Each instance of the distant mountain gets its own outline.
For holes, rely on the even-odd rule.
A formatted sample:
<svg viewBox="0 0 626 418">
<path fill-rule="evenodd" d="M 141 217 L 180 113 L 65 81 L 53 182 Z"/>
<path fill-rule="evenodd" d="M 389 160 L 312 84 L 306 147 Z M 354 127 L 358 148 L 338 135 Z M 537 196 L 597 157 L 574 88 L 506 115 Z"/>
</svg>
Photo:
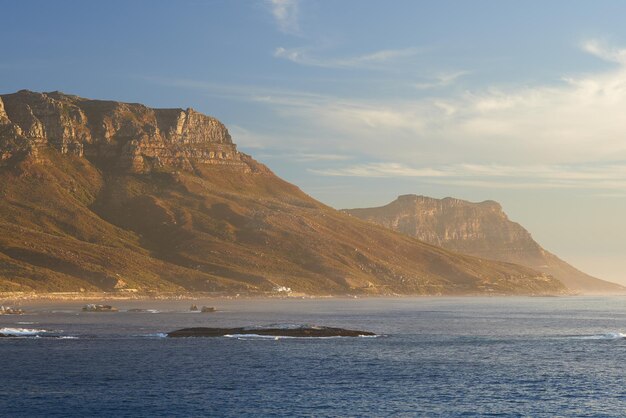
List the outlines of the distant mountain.
<svg viewBox="0 0 626 418">
<path fill-rule="evenodd" d="M 0 291 L 75 291 L 79 290 L 136 291 L 202 291 L 259 294 L 291 290 L 311 294 L 552 294 L 566 291 L 560 281 L 527 267 L 484 260 L 447 251 L 347 215 L 319 203 L 237 149 L 223 123 L 190 109 L 152 109 L 142 105 L 86 99 L 61 93 L 19 92 L 0 96 Z"/>
<path fill-rule="evenodd" d="M 625 288 L 619 285 L 598 279 L 578 270 L 544 249 L 534 240 L 529 232 L 517 223 L 510 221 L 498 203 L 493 201 L 475 203 L 453 198 L 438 199 L 414 195 L 404 195 L 385 206 L 374 208 L 348 209 L 343 212 L 364 220 L 375 223 L 446 249 L 483 258 L 521 264 L 546 273 L 559 279 L 572 291 L 584 293 L 601 293 L 624 292 Z"/>
</svg>

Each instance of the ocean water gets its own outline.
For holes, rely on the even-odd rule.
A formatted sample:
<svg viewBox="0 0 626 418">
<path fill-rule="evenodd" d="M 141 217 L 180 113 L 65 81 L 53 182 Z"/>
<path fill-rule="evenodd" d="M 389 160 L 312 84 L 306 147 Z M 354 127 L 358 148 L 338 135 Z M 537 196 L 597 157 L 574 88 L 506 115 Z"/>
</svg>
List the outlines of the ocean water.
<svg viewBox="0 0 626 418">
<path fill-rule="evenodd" d="M 208 314 L 188 313 L 189 302 L 116 302 L 122 313 L 80 313 L 80 303 L 55 303 L 24 304 L 31 313 L 20 316 L 0 316 L 0 332 L 10 332 L 21 337 L 0 339 L 0 416 L 149 416 L 510 416 L 623 416 L 626 412 L 626 298 L 491 298 L 332 299 L 324 300 L 228 300 L 196 301 L 219 308 L 219 312 Z M 267 325 L 271 324 L 316 324 L 374 331 L 382 336 L 374 338 L 339 338 L 321 339 L 233 337 L 167 339 L 162 333 L 184 327 Z M 122 312 L 131 308 L 154 309 L 146 313 Z"/>
</svg>

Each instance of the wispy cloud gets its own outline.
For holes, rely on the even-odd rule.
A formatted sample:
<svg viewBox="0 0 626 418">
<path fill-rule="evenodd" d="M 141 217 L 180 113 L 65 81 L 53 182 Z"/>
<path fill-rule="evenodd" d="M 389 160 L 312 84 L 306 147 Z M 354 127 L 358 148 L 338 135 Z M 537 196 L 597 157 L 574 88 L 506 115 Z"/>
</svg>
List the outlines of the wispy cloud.
<svg viewBox="0 0 626 418">
<path fill-rule="evenodd" d="M 615 48 L 600 40 L 596 39 L 590 39 L 585 41 L 581 44 L 581 48 L 585 51 L 602 59 L 608 61 L 619 63 L 623 65 L 626 64 L 626 49 Z"/>
<path fill-rule="evenodd" d="M 558 83 L 502 88 L 497 86 L 445 96 L 358 99 L 326 94 L 246 86 L 232 86 L 183 80 L 158 80 L 182 87 L 201 89 L 207 93 L 258 104 L 277 113 L 282 127 L 270 133 L 253 135 L 259 145 L 273 146 L 282 143 L 301 150 L 320 149 L 326 154 L 343 154 L 347 150 L 357 151 L 360 155 L 387 165 L 351 166 L 318 173 L 329 175 L 400 176 L 425 174 L 444 181 L 455 175 L 472 177 L 476 182 L 508 177 L 532 178 L 565 188 L 573 184 L 590 186 L 594 181 L 601 181 L 604 187 L 626 187 L 620 165 L 614 166 L 613 161 L 626 161 L 626 124 L 622 121 L 626 108 L 626 61 L 621 64 L 622 50 L 591 41 L 582 45 L 582 50 L 619 65 L 611 69 L 563 77 Z M 440 83 L 452 82 L 463 75 L 459 72 L 438 79 Z M 609 172 L 599 172 L 593 164 L 607 165 Z M 390 55 L 374 55 L 381 60 Z M 542 173 L 541 178 L 532 173 Z"/>
<path fill-rule="evenodd" d="M 274 151 L 271 153 L 263 154 L 259 154 L 257 158 L 270 159 L 279 159 L 283 160 L 285 159 L 296 162 L 334 162 L 351 160 L 351 159 L 355 158 L 349 155 L 341 154 L 331 154 L 307 152 L 288 152 Z"/>
<path fill-rule="evenodd" d="M 299 19 L 299 0 L 268 0 L 268 4 L 275 22 L 279 30 L 285 33 L 292 34 L 297 34 L 300 32 Z"/>
<path fill-rule="evenodd" d="M 311 170 L 320 174 L 332 176 L 388 177 L 478 177 L 501 178 L 536 178 L 569 181 L 626 181 L 626 163 L 596 166 L 583 164 L 577 165 L 519 165 L 481 164 L 464 164 L 444 165 L 436 167 L 416 167 L 402 163 L 367 163 L 349 166 L 337 169 L 317 170 Z"/>
<path fill-rule="evenodd" d="M 274 57 L 284 59 L 302 65 L 329 68 L 343 68 L 347 69 L 362 68 L 381 68 L 382 65 L 397 61 L 404 58 L 412 57 L 420 53 L 420 49 L 416 48 L 392 49 L 379 50 L 366 54 L 340 58 L 332 57 L 320 57 L 312 55 L 308 49 L 304 48 L 287 48 L 279 47 L 274 50 Z"/>
<path fill-rule="evenodd" d="M 508 166 L 500 165 L 461 164 L 433 167 L 416 167 L 401 163 L 364 163 L 337 168 L 323 169 L 310 169 L 309 171 L 319 175 L 328 176 L 382 178 L 394 178 L 409 177 L 430 180 L 431 183 L 463 186 L 482 187 L 547 188 L 584 188 L 600 190 L 624 190 L 626 186 L 626 163 L 601 166 L 579 165 L 551 165 Z"/>
<path fill-rule="evenodd" d="M 556 164 L 586 161 L 605 161 L 615 159 L 626 159 L 626 124 L 622 123 L 626 107 L 626 62 L 614 69 L 564 77 L 558 83 L 542 85 L 499 88 L 491 87 L 481 90 L 467 91 L 455 96 L 408 99 L 349 100 L 338 98 L 321 102 L 308 102 L 309 107 L 282 107 L 279 100 L 274 102 L 278 111 L 305 124 L 308 119 L 316 123 L 309 126 L 328 130 L 351 140 L 360 150 L 385 159 L 457 161 L 497 161 L 516 164 L 532 162 Z M 620 49 L 607 48 L 611 53 L 595 54 L 613 62 L 620 60 L 623 54 Z M 583 50 L 597 52 L 589 43 Z"/>
<path fill-rule="evenodd" d="M 320 103 L 326 103 L 331 97 L 315 93 L 275 88 L 260 87 L 255 85 L 245 84 L 229 84 L 199 80 L 180 78 L 175 78 L 152 76 L 141 76 L 136 78 L 153 84 L 165 86 L 197 90 L 214 97 L 221 97 L 236 100 L 249 101 L 267 103 L 274 105 L 282 105 L 313 106 Z"/>
<path fill-rule="evenodd" d="M 369 178 L 380 177 L 442 177 L 447 175 L 445 171 L 431 168 L 415 168 L 399 163 L 372 163 L 352 165 L 347 167 L 324 169 L 309 169 L 310 172 L 326 176 L 371 177 Z"/>
<path fill-rule="evenodd" d="M 432 79 L 426 82 L 414 83 L 413 86 L 417 89 L 421 90 L 428 89 L 444 87 L 448 86 L 454 83 L 463 76 L 468 74 L 468 71 L 455 71 L 457 72 L 446 73 L 442 73 L 437 75 Z"/>
</svg>

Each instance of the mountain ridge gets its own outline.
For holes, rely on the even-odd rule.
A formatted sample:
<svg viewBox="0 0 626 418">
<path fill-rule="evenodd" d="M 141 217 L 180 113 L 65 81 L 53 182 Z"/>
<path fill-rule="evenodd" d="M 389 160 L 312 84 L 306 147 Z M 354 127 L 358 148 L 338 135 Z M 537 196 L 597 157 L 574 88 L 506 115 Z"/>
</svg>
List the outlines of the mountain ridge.
<svg viewBox="0 0 626 418">
<path fill-rule="evenodd" d="M 499 203 L 492 200 L 480 202 L 471 202 L 450 197 L 439 199 L 417 195 L 409 194 L 400 196 L 389 204 L 374 208 L 347 209 L 343 211 L 354 216 L 380 225 L 452 251 L 484 258 L 525 265 L 560 279 L 567 287 L 576 292 L 587 293 L 602 292 L 622 292 L 626 289 L 622 286 L 593 277 L 577 269 L 541 247 L 527 230 L 517 223 L 510 220 Z"/>
<path fill-rule="evenodd" d="M 217 294 L 271 294 L 289 289 L 305 294 L 360 294 L 371 295 L 416 294 L 560 294 L 566 291 L 560 281 L 530 268 L 453 253 L 351 217 L 318 202 L 293 185 L 275 176 L 267 167 L 238 151 L 226 127 L 220 121 L 189 109 L 152 109 L 143 105 L 86 99 L 58 92 L 46 93 L 22 91 L 0 96 L 0 282 L 0 291 L 112 291 L 119 292 L 170 291 L 213 292 Z"/>
</svg>

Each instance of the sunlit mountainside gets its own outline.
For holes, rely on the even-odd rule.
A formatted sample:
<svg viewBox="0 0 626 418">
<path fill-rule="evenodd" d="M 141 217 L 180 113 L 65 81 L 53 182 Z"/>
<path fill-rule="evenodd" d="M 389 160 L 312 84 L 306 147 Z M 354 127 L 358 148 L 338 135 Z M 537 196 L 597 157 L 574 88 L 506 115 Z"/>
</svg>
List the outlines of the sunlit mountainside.
<svg viewBox="0 0 626 418">
<path fill-rule="evenodd" d="M 189 109 L 152 109 L 142 105 L 85 99 L 60 93 L 19 92 L 0 96 L 0 291 L 66 291 L 91 290 L 124 291 L 190 291 L 268 293 L 282 286 L 307 294 L 553 294 L 567 291 L 559 280 L 529 267 L 475 258 L 446 250 L 334 210 L 274 175 L 268 168 L 237 150 L 226 127 L 215 119 Z"/>
</svg>

